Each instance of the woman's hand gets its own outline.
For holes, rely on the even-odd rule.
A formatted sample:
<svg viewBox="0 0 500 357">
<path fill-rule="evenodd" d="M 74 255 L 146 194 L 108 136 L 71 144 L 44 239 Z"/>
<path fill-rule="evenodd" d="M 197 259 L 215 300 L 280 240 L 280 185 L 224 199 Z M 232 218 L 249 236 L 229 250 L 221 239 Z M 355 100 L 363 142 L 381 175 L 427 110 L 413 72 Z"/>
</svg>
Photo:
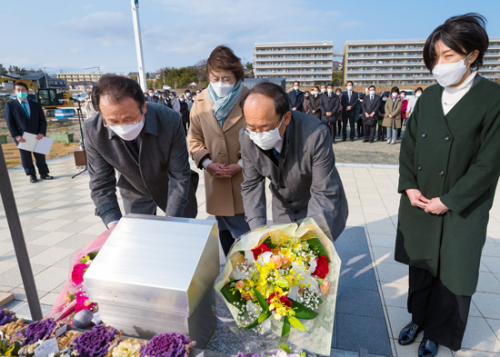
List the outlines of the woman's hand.
<svg viewBox="0 0 500 357">
<path fill-rule="evenodd" d="M 208 170 L 211 174 L 217 178 L 224 178 L 226 174 L 224 170 L 225 165 L 212 162 L 207 167 L 207 172 Z"/>
<path fill-rule="evenodd" d="M 449 208 L 441 202 L 440 198 L 436 196 L 436 198 L 431 199 L 429 203 L 425 209 L 425 212 L 437 215 L 441 215 L 449 211 Z"/>
<path fill-rule="evenodd" d="M 427 213 L 426 209 L 430 201 L 430 200 L 423 196 L 421 192 L 417 189 L 407 189 L 406 192 L 410 200 L 411 205 L 423 209 L 425 209 Z"/>
<path fill-rule="evenodd" d="M 237 174 L 242 171 L 242 167 L 240 165 L 236 164 L 231 164 L 229 165 L 225 165 L 225 167 L 223 169 L 226 175 L 226 176 L 224 177 L 229 178 Z"/>
</svg>

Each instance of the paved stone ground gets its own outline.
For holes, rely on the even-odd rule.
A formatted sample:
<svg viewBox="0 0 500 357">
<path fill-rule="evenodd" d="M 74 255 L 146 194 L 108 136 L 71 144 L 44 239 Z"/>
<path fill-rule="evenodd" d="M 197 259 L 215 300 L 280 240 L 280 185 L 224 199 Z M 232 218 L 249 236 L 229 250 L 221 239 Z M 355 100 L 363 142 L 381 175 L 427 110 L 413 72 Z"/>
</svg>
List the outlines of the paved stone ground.
<svg viewBox="0 0 500 357">
<path fill-rule="evenodd" d="M 375 165 L 338 164 L 349 202 L 350 214 L 346 231 L 336 244 L 339 254 L 343 260 L 333 347 L 332 356 L 354 355 L 355 353 L 338 349 L 354 351 L 361 347 L 367 347 L 373 355 L 417 356 L 418 343 L 402 349 L 396 341 L 400 329 L 411 319 L 405 308 L 407 293 L 407 267 L 397 263 L 393 259 L 395 228 L 400 195 L 396 192 L 398 172 L 394 167 Z M 69 272 L 69 258 L 74 252 L 87 244 L 103 231 L 104 227 L 99 218 L 94 216 L 94 207 L 89 195 L 87 173 L 73 179 L 69 178 L 77 172 L 72 156 L 50 161 L 49 166 L 56 180 L 31 184 L 20 168 L 9 170 L 41 302 L 45 312 L 55 300 Z M 483 254 L 478 291 L 474 296 L 462 352 L 452 352 L 442 347 L 438 356 L 499 356 L 500 351 L 500 204 L 497 199 L 492 210 L 487 241 Z M 21 280 L 4 212 L 0 204 L 0 291 L 13 291 L 16 300 L 8 305 L 22 315 L 29 316 Z M 383 143 L 365 144 L 358 142 L 345 142 L 334 146 L 337 156 L 337 162 L 341 162 L 341 147 L 345 147 L 347 152 L 354 151 L 356 146 L 385 147 Z M 209 218 L 205 210 L 203 180 L 198 190 L 200 219 Z M 378 339 L 380 344 L 369 342 L 370 332 Z M 391 349 L 384 348 L 384 341 L 389 338 Z M 371 332 L 370 326 L 376 326 L 376 331 Z"/>
</svg>

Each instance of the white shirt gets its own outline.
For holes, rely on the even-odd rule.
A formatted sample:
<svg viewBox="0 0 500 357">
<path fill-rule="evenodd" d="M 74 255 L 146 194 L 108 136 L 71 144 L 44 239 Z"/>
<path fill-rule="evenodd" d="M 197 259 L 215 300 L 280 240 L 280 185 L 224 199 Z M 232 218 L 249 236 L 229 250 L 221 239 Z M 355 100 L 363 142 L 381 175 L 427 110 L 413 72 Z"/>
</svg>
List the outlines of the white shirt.
<svg viewBox="0 0 500 357">
<path fill-rule="evenodd" d="M 274 148 L 277 152 L 281 154 L 282 149 L 283 145 L 283 136 L 281 136 L 281 137 L 274 147 Z"/>
<path fill-rule="evenodd" d="M 25 106 L 27 110 L 28 114 L 28 118 L 29 117 L 31 116 L 29 103 L 27 99 L 27 97 L 24 101 L 20 100 L 22 99 L 16 98 L 24 109 L 23 102 L 25 102 Z"/>
<path fill-rule="evenodd" d="M 463 83 L 456 87 L 445 87 L 442 94 L 442 101 L 443 111 L 445 115 L 465 96 L 472 86 L 477 72 L 473 71 L 465 80 Z"/>
</svg>

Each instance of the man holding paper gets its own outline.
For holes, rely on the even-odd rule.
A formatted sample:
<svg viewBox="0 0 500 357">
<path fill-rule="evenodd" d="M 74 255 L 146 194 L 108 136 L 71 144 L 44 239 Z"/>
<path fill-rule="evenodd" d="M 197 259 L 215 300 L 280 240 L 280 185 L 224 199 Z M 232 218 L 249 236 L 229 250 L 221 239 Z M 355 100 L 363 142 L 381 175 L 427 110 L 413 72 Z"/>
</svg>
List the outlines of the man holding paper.
<svg viewBox="0 0 500 357">
<path fill-rule="evenodd" d="M 27 99 L 28 91 L 28 86 L 22 82 L 16 82 L 14 85 L 14 92 L 17 98 L 7 103 L 4 109 L 4 116 L 9 130 L 17 145 L 27 142 L 23 136 L 26 133 L 34 134 L 37 141 L 41 140 L 45 137 L 47 125 L 46 117 L 40 104 Z M 38 181 L 33 163 L 32 152 L 19 148 L 22 164 L 26 174 L 30 176 L 30 182 L 35 183 Z M 45 159 L 45 155 L 35 151 L 33 153 L 41 179 L 51 180 L 53 177 L 49 175 L 49 170 Z"/>
</svg>

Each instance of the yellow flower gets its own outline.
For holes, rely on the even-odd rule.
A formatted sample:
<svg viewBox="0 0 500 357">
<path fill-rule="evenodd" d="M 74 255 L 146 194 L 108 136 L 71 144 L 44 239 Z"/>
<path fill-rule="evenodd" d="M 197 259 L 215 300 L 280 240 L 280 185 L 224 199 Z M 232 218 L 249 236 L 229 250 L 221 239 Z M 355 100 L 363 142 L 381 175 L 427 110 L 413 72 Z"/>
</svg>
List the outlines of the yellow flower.
<svg viewBox="0 0 500 357">
<path fill-rule="evenodd" d="M 125 342 L 121 342 L 118 346 L 113 349 L 112 353 L 112 357 L 141 357 L 139 351 L 140 347 L 141 347 L 139 343 L 135 342 L 123 341 Z"/>
</svg>

